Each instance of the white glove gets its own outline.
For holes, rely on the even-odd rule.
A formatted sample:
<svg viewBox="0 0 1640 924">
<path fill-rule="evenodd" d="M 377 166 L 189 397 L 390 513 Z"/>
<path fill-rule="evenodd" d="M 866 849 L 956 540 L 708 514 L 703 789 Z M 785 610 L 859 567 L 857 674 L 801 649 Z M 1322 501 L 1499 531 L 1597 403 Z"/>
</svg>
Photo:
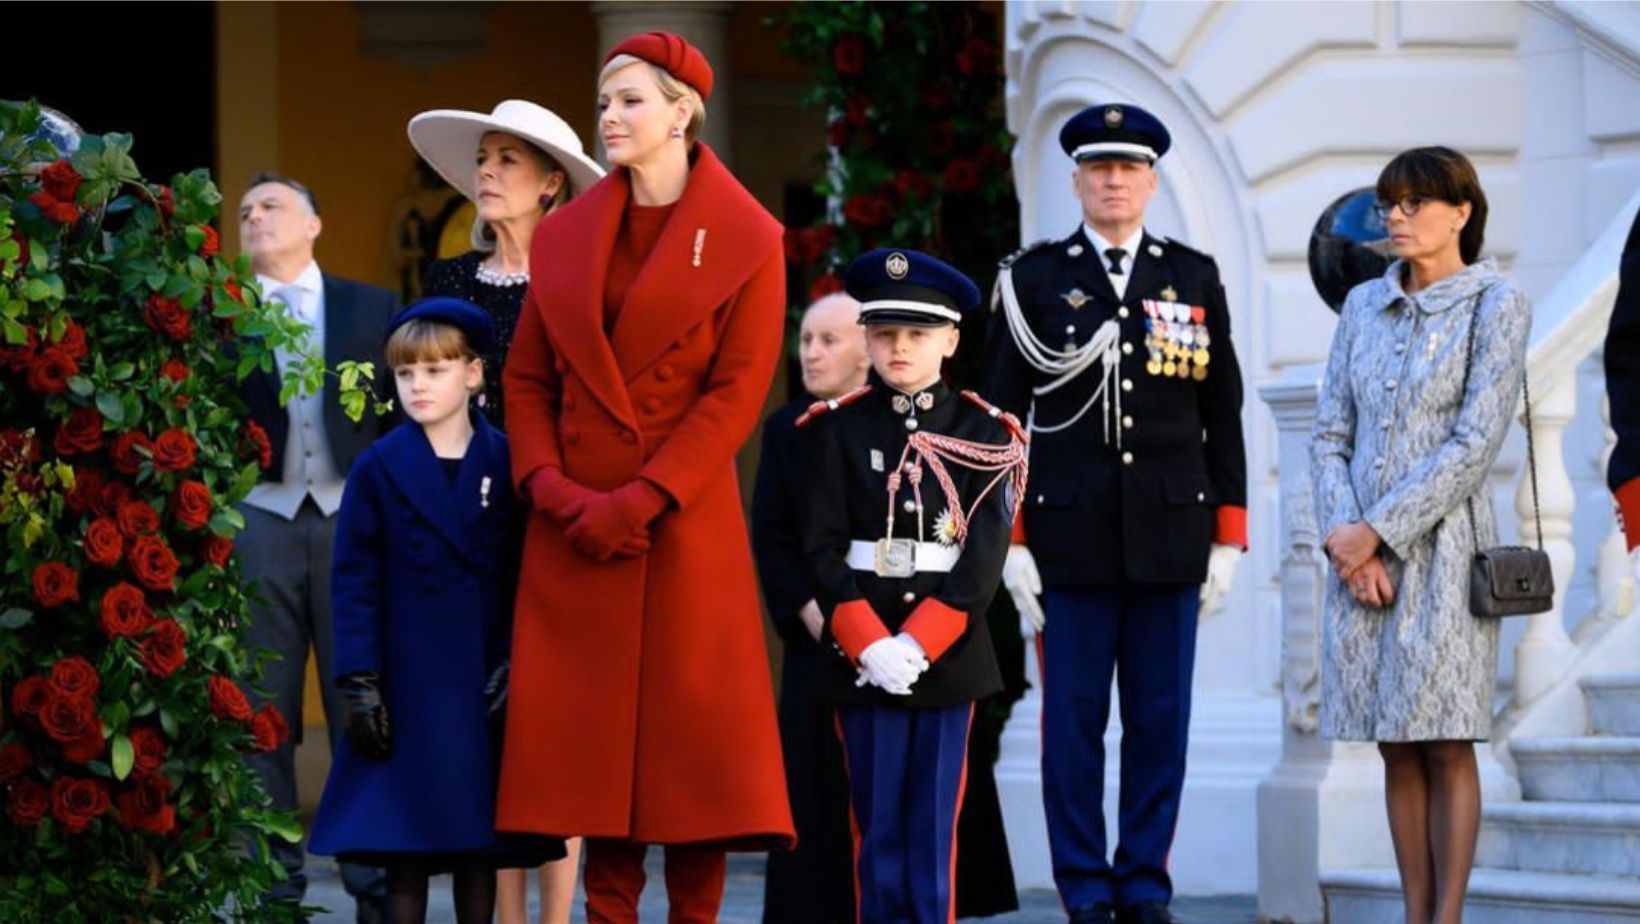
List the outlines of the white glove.
<svg viewBox="0 0 1640 924">
<path fill-rule="evenodd" d="M 1045 615 L 1039 596 L 1042 592 L 1042 582 L 1032 554 L 1024 544 L 1016 543 L 1009 547 L 1003 568 L 1002 579 L 1021 617 L 1022 632 L 1027 635 L 1042 631 L 1045 625 Z"/>
<path fill-rule="evenodd" d="M 1237 545 L 1214 544 L 1210 552 L 1207 577 L 1200 590 L 1199 618 L 1210 618 L 1223 604 L 1231 592 L 1235 572 L 1244 551 Z"/>
<path fill-rule="evenodd" d="M 930 665 L 914 640 L 907 644 L 909 637 L 902 632 L 899 636 L 881 639 L 867 646 L 860 654 L 861 676 L 856 685 L 872 684 L 893 695 L 909 695 L 913 684 Z"/>
</svg>

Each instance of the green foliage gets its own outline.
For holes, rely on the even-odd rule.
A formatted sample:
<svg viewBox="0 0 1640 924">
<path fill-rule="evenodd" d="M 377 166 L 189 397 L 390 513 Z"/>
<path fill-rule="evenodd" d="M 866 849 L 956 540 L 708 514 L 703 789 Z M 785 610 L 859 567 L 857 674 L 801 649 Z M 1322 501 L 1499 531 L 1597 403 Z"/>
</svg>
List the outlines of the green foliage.
<svg viewBox="0 0 1640 924">
<path fill-rule="evenodd" d="M 295 817 L 276 811 L 245 761 L 246 752 L 272 748 L 288 730 L 271 705 L 252 712 L 228 680 L 259 677 L 259 659 L 246 648 L 247 596 L 230 540 L 245 522 L 235 507 L 256 483 L 266 440 L 248 420 L 239 392 L 241 379 L 273 371 L 275 351 L 306 357 L 283 371 L 281 390 L 286 396 L 319 388 L 327 371 L 306 349 L 305 328 L 262 301 L 245 262 L 232 266 L 216 256 L 219 194 L 205 170 L 174 177 L 168 187 L 143 181 L 126 135 L 90 137 L 66 160 L 35 134 L 38 106 L 0 102 L 0 532 L 5 538 L 0 597 L 0 921 L 174 922 L 291 919 L 295 909 L 264 906 L 260 898 L 284 873 L 266 850 L 269 838 L 299 838 Z M 349 368 L 340 395 L 356 420 L 365 411 L 370 369 Z M 77 665 L 96 680 L 90 688 L 73 682 Z M 67 789 L 72 782 L 87 799 L 75 804 Z"/>
</svg>

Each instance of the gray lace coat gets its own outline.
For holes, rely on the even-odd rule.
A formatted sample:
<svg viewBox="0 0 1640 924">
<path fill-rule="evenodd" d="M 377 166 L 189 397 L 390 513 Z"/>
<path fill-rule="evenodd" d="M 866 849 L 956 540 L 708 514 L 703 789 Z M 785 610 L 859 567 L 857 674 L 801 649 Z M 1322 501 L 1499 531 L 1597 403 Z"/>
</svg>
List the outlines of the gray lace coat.
<svg viewBox="0 0 1640 924">
<path fill-rule="evenodd" d="M 1318 525 L 1323 538 L 1339 525 L 1365 519 L 1383 539 L 1381 554 L 1396 592 L 1392 606 L 1379 609 L 1358 604 L 1336 573 L 1329 572 L 1324 605 L 1321 732 L 1334 739 L 1380 741 L 1487 739 L 1490 733 L 1498 644 L 1498 624 L 1471 616 L 1467 600 L 1468 572 L 1476 544 L 1465 502 L 1470 498 L 1481 545 L 1497 544 L 1497 529 L 1486 481 L 1520 398 L 1531 308 L 1520 291 L 1485 259 L 1409 297 L 1401 287 L 1402 262 L 1394 262 L 1383 277 L 1355 287 L 1345 303 L 1330 351 L 1312 443 L 1312 464 Z M 1480 299 L 1470 384 L 1462 390 L 1468 338 Z"/>
</svg>

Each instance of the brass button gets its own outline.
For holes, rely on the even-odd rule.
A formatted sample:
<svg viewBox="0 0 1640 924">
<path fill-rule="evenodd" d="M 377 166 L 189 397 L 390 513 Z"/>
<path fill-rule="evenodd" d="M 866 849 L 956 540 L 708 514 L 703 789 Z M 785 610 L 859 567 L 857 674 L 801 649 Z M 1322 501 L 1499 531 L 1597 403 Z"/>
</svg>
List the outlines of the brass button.
<svg viewBox="0 0 1640 924">
<path fill-rule="evenodd" d="M 1117 313 L 1119 318 L 1124 319 L 1128 318 L 1130 314 L 1129 310 L 1125 306 L 1119 308 Z"/>
<path fill-rule="evenodd" d="M 1130 416 L 1124 416 L 1122 419 L 1122 426 L 1126 429 L 1132 429 L 1134 425 L 1134 419 Z"/>
<path fill-rule="evenodd" d="M 902 601 L 909 604 L 915 601 L 915 593 L 907 591 L 902 596 Z"/>
<path fill-rule="evenodd" d="M 655 377 L 658 381 L 665 382 L 671 380 L 675 374 L 675 368 L 670 364 L 662 364 L 655 369 Z"/>
<path fill-rule="evenodd" d="M 1045 504 L 1045 495 L 1038 494 L 1036 498 L 1036 502 L 1040 505 Z"/>
<path fill-rule="evenodd" d="M 1126 392 L 1131 392 L 1133 389 L 1133 383 L 1131 379 L 1122 379 L 1122 389 Z"/>
<path fill-rule="evenodd" d="M 903 510 L 907 513 L 914 513 L 917 509 L 916 501 L 908 499 L 902 504 Z"/>
<path fill-rule="evenodd" d="M 1197 497 L 1197 502 L 1205 502 L 1205 492 L 1198 492 Z"/>
<path fill-rule="evenodd" d="M 1122 461 L 1124 465 L 1131 465 L 1135 459 L 1131 452 L 1123 452 L 1122 457 Z"/>
<path fill-rule="evenodd" d="M 1131 355 L 1133 352 L 1133 345 L 1129 342 L 1124 342 L 1121 347 L 1123 355 Z"/>
<path fill-rule="evenodd" d="M 909 431 L 913 431 L 917 430 L 919 425 L 917 419 L 913 417 L 908 417 L 904 423 L 904 427 Z"/>
</svg>

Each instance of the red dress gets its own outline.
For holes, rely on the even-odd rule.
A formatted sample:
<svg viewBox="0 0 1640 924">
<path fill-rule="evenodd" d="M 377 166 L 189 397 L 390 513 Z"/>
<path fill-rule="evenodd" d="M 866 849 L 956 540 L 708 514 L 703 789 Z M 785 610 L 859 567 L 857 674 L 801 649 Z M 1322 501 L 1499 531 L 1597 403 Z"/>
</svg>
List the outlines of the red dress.
<svg viewBox="0 0 1640 924">
<path fill-rule="evenodd" d="M 574 552 L 557 522 L 541 511 L 529 517 L 515 620 L 512 671 L 497 821 L 503 830 L 764 849 L 793 843 L 758 597 L 733 459 L 758 419 L 782 346 L 785 295 L 781 227 L 701 143 L 687 186 L 605 332 L 606 278 L 630 198 L 630 177 L 621 168 L 542 222 L 532 239 L 531 288 L 503 376 L 515 482 L 548 465 L 590 488 L 609 491 L 641 476 L 669 495 L 672 507 L 651 526 L 652 548 L 646 555 L 597 563 Z"/>
</svg>

